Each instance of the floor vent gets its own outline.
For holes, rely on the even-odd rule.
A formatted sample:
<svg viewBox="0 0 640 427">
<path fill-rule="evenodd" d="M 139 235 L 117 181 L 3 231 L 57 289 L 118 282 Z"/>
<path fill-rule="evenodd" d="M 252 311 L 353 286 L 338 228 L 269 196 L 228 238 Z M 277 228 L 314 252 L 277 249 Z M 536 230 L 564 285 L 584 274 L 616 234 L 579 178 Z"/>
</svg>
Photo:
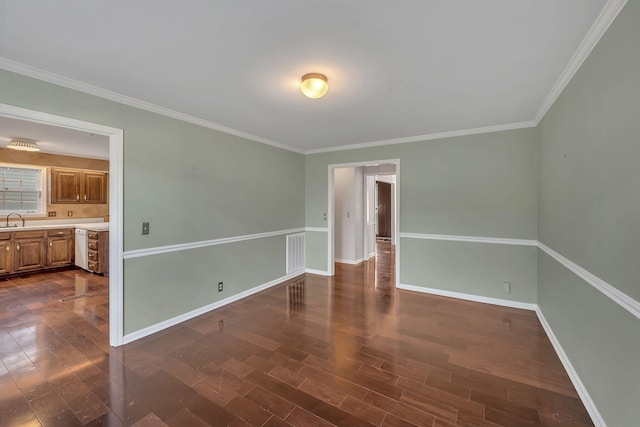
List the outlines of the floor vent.
<svg viewBox="0 0 640 427">
<path fill-rule="evenodd" d="M 305 266 L 305 233 L 296 233 L 298 234 L 287 235 L 286 248 L 286 273 L 288 274 L 304 270 Z"/>
</svg>

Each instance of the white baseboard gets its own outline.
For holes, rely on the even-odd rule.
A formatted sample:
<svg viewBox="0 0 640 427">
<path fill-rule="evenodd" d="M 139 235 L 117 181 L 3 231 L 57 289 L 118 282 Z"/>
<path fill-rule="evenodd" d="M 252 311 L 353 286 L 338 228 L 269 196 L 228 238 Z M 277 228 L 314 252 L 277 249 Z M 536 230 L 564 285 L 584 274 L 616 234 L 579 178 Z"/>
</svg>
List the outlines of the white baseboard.
<svg viewBox="0 0 640 427">
<path fill-rule="evenodd" d="M 486 297 L 442 290 L 411 285 L 400 284 L 396 287 L 400 289 L 455 298 L 472 301 L 535 311 L 540 322 L 553 347 L 569 376 L 580 398 L 596 427 L 607 427 L 605 422 L 592 399 L 557 338 L 538 305 L 534 304 Z"/>
<path fill-rule="evenodd" d="M 176 325 L 213 310 L 244 298 L 274 286 L 305 273 L 301 270 L 281 277 L 231 296 L 172 318 L 160 322 L 128 334 L 123 337 L 123 344 L 127 344 L 152 334 Z"/>
<path fill-rule="evenodd" d="M 307 273 L 316 275 L 327 276 L 332 276 L 327 271 L 314 269 L 307 268 L 305 271 Z"/>
<path fill-rule="evenodd" d="M 351 260 L 337 259 L 336 257 L 335 262 L 352 265 L 356 265 L 364 261 L 363 257 L 356 260 Z"/>
<path fill-rule="evenodd" d="M 560 343 L 539 307 L 536 307 L 535 311 L 558 356 L 569 376 L 580 397 L 580 398 L 596 427 L 606 427 L 606 424 L 580 378 L 563 349 Z"/>
<path fill-rule="evenodd" d="M 502 299 L 481 296 L 437 289 L 405 284 L 399 284 L 396 288 L 400 289 L 424 293 L 455 298 L 471 301 L 509 307 L 535 311 L 537 307 L 537 304 L 527 303 Z"/>
</svg>

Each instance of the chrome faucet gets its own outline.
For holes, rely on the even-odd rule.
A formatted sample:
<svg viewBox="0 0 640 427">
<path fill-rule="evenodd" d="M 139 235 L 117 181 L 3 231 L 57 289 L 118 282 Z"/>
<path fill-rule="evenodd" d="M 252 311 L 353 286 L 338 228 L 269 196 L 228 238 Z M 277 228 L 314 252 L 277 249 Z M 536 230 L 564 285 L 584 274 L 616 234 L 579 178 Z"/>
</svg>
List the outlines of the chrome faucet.
<svg viewBox="0 0 640 427">
<path fill-rule="evenodd" d="M 25 227 L 25 219 L 18 213 L 11 213 L 7 215 L 6 219 L 6 223 L 5 227 L 9 227 L 9 219 L 11 215 L 17 215 L 22 221 L 22 227 Z M 16 225 L 15 223 L 14 227 L 18 227 L 17 223 Z"/>
</svg>

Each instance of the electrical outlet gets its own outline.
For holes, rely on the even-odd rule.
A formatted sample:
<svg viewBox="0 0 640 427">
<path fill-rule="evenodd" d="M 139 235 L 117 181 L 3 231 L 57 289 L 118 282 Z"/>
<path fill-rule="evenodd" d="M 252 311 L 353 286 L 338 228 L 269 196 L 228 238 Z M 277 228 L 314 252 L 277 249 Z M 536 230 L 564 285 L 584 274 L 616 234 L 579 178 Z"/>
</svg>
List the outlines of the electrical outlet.
<svg viewBox="0 0 640 427">
<path fill-rule="evenodd" d="M 506 293 L 510 293 L 511 287 L 511 286 L 510 282 L 503 282 L 503 292 Z"/>
<path fill-rule="evenodd" d="M 48 217 L 56 217 L 57 213 L 56 211 L 49 211 L 48 213 Z"/>
<path fill-rule="evenodd" d="M 142 225 L 142 235 L 148 235 L 150 232 L 150 223 L 148 222 L 143 222 Z"/>
<path fill-rule="evenodd" d="M 67 211 L 67 213 L 68 217 L 72 217 L 73 215 L 73 211 Z"/>
<path fill-rule="evenodd" d="M 223 290 L 223 282 L 221 281 L 222 282 L 218 282 L 218 292 L 222 292 Z"/>
</svg>

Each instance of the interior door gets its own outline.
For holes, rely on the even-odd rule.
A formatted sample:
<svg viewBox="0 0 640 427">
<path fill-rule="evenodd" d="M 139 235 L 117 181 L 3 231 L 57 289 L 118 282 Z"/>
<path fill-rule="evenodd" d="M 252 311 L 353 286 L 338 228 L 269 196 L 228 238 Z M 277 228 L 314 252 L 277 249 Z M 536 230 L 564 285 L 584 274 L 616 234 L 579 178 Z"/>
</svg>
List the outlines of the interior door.
<svg viewBox="0 0 640 427">
<path fill-rule="evenodd" d="M 377 210 L 377 237 L 386 238 L 391 238 L 391 184 L 383 182 L 377 181 L 376 180 L 378 209 Z"/>
</svg>

